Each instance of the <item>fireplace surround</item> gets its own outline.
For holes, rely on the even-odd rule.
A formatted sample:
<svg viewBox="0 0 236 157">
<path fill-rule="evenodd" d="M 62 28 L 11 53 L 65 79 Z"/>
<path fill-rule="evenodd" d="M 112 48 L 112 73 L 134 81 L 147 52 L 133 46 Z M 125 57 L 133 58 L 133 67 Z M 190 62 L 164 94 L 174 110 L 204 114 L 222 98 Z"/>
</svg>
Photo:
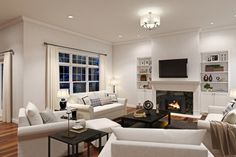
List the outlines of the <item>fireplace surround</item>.
<svg viewBox="0 0 236 157">
<path fill-rule="evenodd" d="M 193 114 L 193 92 L 181 91 L 163 91 L 157 90 L 156 93 L 156 102 L 161 110 L 167 110 L 171 112 L 186 114 Z"/>
<path fill-rule="evenodd" d="M 200 83 L 199 81 L 181 80 L 154 80 L 156 81 L 151 81 L 152 91 L 152 99 L 153 103 L 158 105 L 157 102 L 157 91 L 175 91 L 192 92 L 193 94 L 193 109 L 192 114 L 186 112 L 186 115 L 200 115 Z"/>
</svg>

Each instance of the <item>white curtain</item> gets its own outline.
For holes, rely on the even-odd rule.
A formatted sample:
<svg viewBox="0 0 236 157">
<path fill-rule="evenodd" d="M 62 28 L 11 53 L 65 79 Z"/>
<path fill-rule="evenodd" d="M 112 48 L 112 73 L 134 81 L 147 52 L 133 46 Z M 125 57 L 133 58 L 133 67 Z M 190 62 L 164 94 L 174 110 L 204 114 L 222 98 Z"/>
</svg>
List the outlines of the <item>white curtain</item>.
<svg viewBox="0 0 236 157">
<path fill-rule="evenodd" d="M 2 118 L 3 122 L 7 122 L 8 123 L 12 121 L 12 56 L 11 52 L 8 52 L 4 54 L 3 72 L 3 105 Z"/>
<path fill-rule="evenodd" d="M 58 48 L 54 46 L 48 45 L 47 46 L 46 63 L 46 106 L 44 107 L 54 110 L 55 108 L 59 109 L 59 102 L 57 96 L 57 92 L 59 89 L 59 71 L 58 54 Z"/>
<path fill-rule="evenodd" d="M 106 60 L 106 56 L 104 55 L 100 55 L 99 59 L 100 57 L 100 62 L 99 66 L 100 74 L 99 73 L 100 77 L 99 84 L 100 90 L 106 90 L 106 79 L 105 74 Z"/>
</svg>

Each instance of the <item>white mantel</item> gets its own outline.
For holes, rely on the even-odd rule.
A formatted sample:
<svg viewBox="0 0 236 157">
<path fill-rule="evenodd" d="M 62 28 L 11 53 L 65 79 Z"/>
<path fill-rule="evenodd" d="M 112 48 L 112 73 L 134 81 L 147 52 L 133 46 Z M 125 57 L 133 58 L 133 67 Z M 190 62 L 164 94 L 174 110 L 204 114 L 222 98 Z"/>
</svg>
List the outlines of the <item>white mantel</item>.
<svg viewBox="0 0 236 157">
<path fill-rule="evenodd" d="M 158 90 L 175 91 L 186 91 L 193 92 L 193 114 L 195 115 L 199 115 L 200 113 L 200 81 L 193 81 L 185 80 L 187 81 L 177 80 L 153 80 L 155 81 L 151 81 L 152 89 L 152 94 L 153 98 L 152 99 L 155 105 L 156 103 L 156 91 Z"/>
</svg>

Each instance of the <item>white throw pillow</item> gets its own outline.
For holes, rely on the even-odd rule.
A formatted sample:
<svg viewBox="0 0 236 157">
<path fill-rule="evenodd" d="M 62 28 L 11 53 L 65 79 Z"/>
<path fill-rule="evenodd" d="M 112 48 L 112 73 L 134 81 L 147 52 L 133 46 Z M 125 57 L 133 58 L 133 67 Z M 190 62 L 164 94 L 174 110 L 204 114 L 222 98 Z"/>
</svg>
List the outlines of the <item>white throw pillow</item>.
<svg viewBox="0 0 236 157">
<path fill-rule="evenodd" d="M 223 122 L 227 122 L 231 124 L 236 124 L 236 109 L 232 110 L 228 113 L 227 114 L 223 119 Z"/>
<path fill-rule="evenodd" d="M 45 111 L 40 112 L 41 118 L 42 118 L 44 123 L 53 123 L 58 122 L 58 121 L 55 115 L 50 109 L 46 109 Z"/>
<path fill-rule="evenodd" d="M 26 114 L 28 118 L 31 125 L 36 125 L 43 124 L 43 121 L 41 117 L 38 109 L 33 103 L 29 102 L 27 106 L 26 107 Z"/>
<path fill-rule="evenodd" d="M 179 144 L 183 144 L 200 145 L 203 139 L 206 132 L 206 130 L 189 130 L 181 129 L 183 130 L 177 129 L 147 129 L 121 128 L 115 127 L 117 128 L 112 128 L 113 132 L 117 138 L 117 140 L 137 141 L 149 142 L 166 143 Z"/>
</svg>

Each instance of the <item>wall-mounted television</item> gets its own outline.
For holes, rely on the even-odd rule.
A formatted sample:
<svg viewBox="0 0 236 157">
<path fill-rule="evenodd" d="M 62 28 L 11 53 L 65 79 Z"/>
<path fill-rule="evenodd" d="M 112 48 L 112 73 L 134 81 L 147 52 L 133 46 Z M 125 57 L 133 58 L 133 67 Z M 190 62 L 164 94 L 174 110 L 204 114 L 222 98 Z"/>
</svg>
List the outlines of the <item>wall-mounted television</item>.
<svg viewBox="0 0 236 157">
<path fill-rule="evenodd" d="M 187 62 L 188 62 L 187 58 L 182 58 L 184 59 L 179 59 L 163 60 L 159 60 L 159 78 L 186 78 L 188 77 L 187 72 Z"/>
</svg>

